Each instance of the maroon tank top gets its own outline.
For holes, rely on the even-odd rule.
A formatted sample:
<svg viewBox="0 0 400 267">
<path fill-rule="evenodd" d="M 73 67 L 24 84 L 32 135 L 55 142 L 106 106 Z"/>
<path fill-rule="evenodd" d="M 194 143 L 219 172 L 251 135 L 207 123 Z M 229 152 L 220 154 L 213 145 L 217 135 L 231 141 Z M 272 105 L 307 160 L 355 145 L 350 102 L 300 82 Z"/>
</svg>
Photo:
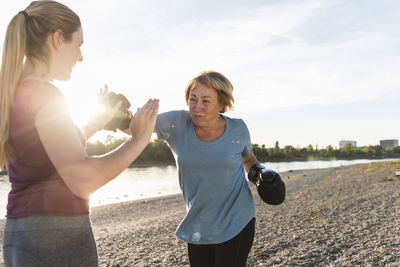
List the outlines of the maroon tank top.
<svg viewBox="0 0 400 267">
<path fill-rule="evenodd" d="M 61 92 L 54 88 L 50 92 L 48 88 L 42 86 L 43 82 L 30 80 L 21 82 L 17 87 L 11 112 L 10 121 L 10 127 L 11 141 L 14 152 L 14 159 L 10 161 L 7 168 L 11 187 L 8 197 L 7 212 L 7 218 L 14 218 L 37 215 L 69 216 L 87 214 L 89 213 L 88 200 L 80 198 L 72 193 L 66 185 L 51 162 L 41 142 L 37 131 L 34 124 L 36 114 L 42 105 L 48 101 L 52 101 L 54 94 L 61 96 Z M 85 137 L 82 131 L 77 128 L 83 144 L 85 144 Z"/>
</svg>

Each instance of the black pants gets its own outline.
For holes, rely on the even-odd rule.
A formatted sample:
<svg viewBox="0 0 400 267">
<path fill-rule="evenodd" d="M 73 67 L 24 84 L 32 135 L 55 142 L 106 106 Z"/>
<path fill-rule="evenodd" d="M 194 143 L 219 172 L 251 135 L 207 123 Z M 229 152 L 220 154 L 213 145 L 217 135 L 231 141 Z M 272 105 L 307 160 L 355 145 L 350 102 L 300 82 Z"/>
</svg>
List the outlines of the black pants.
<svg viewBox="0 0 400 267">
<path fill-rule="evenodd" d="M 192 244 L 188 243 L 188 252 L 190 264 L 191 267 L 245 267 L 248 255 L 253 244 L 255 229 L 255 218 L 253 218 L 240 233 L 230 240 L 219 244 L 202 245 Z"/>
</svg>

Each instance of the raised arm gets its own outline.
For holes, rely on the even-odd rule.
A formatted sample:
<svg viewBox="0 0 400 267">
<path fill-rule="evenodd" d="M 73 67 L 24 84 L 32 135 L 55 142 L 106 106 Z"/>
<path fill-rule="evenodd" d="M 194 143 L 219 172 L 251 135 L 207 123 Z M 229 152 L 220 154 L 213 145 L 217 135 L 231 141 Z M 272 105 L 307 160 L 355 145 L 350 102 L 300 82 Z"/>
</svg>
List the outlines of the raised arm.
<svg viewBox="0 0 400 267">
<path fill-rule="evenodd" d="M 132 139 L 128 141 L 112 152 L 103 156 L 95 157 L 88 156 L 78 134 L 77 130 L 65 108 L 65 103 L 61 98 L 48 103 L 40 109 L 36 116 L 35 124 L 41 140 L 45 149 L 48 154 L 50 159 L 66 184 L 73 193 L 82 198 L 86 198 L 96 190 L 117 176 L 135 160 L 144 149 L 148 143 L 155 125 L 158 109 L 158 100 L 149 100 L 142 108 L 138 109 L 131 122 L 130 126 L 130 130 L 132 134 Z"/>
</svg>

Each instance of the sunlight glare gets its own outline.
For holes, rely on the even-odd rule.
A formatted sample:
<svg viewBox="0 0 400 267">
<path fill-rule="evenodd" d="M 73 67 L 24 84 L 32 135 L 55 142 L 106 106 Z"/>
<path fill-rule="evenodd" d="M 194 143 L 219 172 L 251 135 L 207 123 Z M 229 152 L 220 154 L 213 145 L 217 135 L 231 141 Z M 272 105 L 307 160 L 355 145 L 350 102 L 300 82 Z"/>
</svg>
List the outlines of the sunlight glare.
<svg viewBox="0 0 400 267">
<path fill-rule="evenodd" d="M 90 90 L 74 90 L 73 85 L 66 83 L 56 83 L 56 85 L 62 92 L 65 97 L 72 119 L 77 126 L 81 127 L 87 124 L 88 122 L 95 114 L 100 108 L 100 107 L 97 101 L 97 92 Z"/>
<path fill-rule="evenodd" d="M 74 122 L 80 127 L 81 127 L 88 123 L 91 118 L 95 115 L 96 111 L 100 109 L 97 102 L 95 97 L 94 99 L 87 97 L 78 97 L 74 95 L 73 95 L 66 99 L 71 113 L 71 116 Z"/>
</svg>

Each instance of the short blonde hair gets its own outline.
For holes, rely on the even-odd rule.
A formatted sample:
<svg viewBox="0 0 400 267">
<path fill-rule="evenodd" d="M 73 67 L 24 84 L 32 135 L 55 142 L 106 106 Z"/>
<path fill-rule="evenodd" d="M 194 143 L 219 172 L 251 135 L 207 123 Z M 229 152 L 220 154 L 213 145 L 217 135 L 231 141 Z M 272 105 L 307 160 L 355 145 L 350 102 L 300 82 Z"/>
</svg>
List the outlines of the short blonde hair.
<svg viewBox="0 0 400 267">
<path fill-rule="evenodd" d="M 219 113 L 224 113 L 229 110 L 233 110 L 233 106 L 234 100 L 232 93 L 233 93 L 233 87 L 231 83 L 225 76 L 218 72 L 214 71 L 203 71 L 197 76 L 191 80 L 185 89 L 185 98 L 187 105 L 189 100 L 189 96 L 191 91 L 197 83 L 198 83 L 213 89 L 217 92 L 219 104 L 221 103 L 222 109 Z"/>
</svg>

